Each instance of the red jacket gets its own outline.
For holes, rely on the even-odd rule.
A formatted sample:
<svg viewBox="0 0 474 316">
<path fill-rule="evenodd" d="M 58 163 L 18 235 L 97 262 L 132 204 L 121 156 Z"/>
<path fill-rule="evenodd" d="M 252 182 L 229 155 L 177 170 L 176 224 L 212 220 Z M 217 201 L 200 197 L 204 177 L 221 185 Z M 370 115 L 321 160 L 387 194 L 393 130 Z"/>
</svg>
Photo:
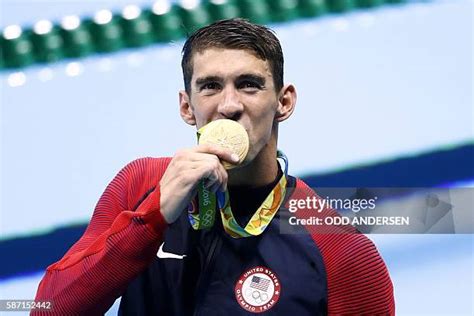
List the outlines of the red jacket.
<svg viewBox="0 0 474 316">
<path fill-rule="evenodd" d="M 129 285 L 159 260 L 156 256 L 159 247 L 166 236 L 168 226 L 161 215 L 159 207 L 160 195 L 159 182 L 171 158 L 144 158 L 132 162 L 119 172 L 103 193 L 94 211 L 91 221 L 84 234 L 59 261 L 49 266 L 38 288 L 36 300 L 51 300 L 53 304 L 53 312 L 44 315 L 71 315 L 76 314 L 93 315 L 105 313 L 119 296 L 130 292 Z M 326 304 L 326 312 L 331 315 L 393 315 L 395 309 L 392 284 L 384 263 L 372 242 L 363 235 L 352 232 L 341 234 L 326 233 L 320 234 L 313 232 L 307 236 L 312 239 L 320 256 L 324 271 L 323 286 L 325 290 L 321 298 Z M 293 199 L 315 194 L 300 180 L 295 180 L 295 189 Z M 282 283 L 282 299 L 288 289 Z M 334 216 L 334 213 L 322 213 L 322 216 Z M 42 312 L 33 312 L 36 316 Z M 308 215 L 300 214 L 303 218 Z"/>
</svg>

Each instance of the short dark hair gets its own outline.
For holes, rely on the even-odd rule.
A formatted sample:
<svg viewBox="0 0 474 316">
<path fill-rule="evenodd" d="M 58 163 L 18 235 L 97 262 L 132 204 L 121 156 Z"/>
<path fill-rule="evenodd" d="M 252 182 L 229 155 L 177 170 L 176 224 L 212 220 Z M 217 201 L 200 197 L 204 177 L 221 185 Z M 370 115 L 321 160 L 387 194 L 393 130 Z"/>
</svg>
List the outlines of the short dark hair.
<svg viewBox="0 0 474 316">
<path fill-rule="evenodd" d="M 272 30 L 264 26 L 252 23 L 244 19 L 238 18 L 234 18 L 215 22 L 196 31 L 187 39 L 182 50 L 182 66 L 185 89 L 189 94 L 191 91 L 191 80 L 193 73 L 192 57 L 195 52 L 202 52 L 206 49 L 211 48 L 239 49 L 248 50 L 256 54 L 256 57 L 269 62 L 270 69 L 272 73 L 275 89 L 278 92 L 283 86 L 283 68 L 284 60 L 280 42 Z"/>
</svg>

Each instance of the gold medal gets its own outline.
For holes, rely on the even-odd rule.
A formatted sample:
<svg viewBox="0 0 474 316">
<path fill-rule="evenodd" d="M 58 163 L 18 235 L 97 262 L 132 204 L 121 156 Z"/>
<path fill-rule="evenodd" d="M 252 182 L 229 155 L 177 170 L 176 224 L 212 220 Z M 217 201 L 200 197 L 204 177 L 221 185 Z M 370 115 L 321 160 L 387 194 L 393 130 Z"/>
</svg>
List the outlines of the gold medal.
<svg viewBox="0 0 474 316">
<path fill-rule="evenodd" d="M 209 123 L 198 130 L 199 138 L 199 144 L 211 144 L 220 146 L 230 150 L 239 156 L 239 162 L 236 164 L 231 164 L 225 161 L 223 163 L 224 169 L 231 169 L 242 163 L 246 157 L 249 149 L 249 140 L 248 135 L 243 126 L 236 122 L 228 119 L 219 119 Z"/>
</svg>

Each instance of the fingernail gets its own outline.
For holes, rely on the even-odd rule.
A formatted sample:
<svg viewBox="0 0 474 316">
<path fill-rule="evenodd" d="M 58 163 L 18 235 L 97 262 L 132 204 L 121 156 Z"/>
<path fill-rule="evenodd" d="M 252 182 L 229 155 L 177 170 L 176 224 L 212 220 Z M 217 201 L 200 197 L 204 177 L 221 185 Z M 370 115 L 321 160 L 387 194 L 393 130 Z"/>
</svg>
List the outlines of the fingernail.
<svg viewBox="0 0 474 316">
<path fill-rule="evenodd" d="M 231 159 L 235 162 L 238 162 L 239 160 L 239 156 L 238 155 L 234 153 L 234 154 L 231 155 Z"/>
</svg>

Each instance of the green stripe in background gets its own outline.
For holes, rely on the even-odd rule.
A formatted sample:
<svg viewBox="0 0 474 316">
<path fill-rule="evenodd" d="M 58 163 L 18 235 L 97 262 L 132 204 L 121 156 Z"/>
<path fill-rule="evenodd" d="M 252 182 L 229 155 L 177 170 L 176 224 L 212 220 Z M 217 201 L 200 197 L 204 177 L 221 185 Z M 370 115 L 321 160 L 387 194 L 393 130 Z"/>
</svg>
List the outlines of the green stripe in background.
<svg viewBox="0 0 474 316">
<path fill-rule="evenodd" d="M 36 23 L 33 27 L 23 28 L 18 25 L 11 25 L 2 30 L 0 41 L 0 69 L 6 70 L 23 68 L 36 63 L 50 63 L 69 58 L 80 58 L 94 54 L 114 52 L 128 48 L 136 48 L 181 39 L 201 27 L 218 20 L 236 17 L 242 17 L 257 23 L 285 22 L 297 19 L 322 17 L 327 14 L 338 14 L 360 9 L 366 9 L 408 2 L 406 0 L 217 0 L 208 0 L 194 5 L 170 4 L 166 1 L 158 1 L 150 7 L 142 8 L 132 5 L 124 7 L 121 13 L 114 13 L 108 10 L 98 11 L 93 17 L 81 18 L 74 16 L 66 16 L 59 23 L 43 20 Z"/>
</svg>

